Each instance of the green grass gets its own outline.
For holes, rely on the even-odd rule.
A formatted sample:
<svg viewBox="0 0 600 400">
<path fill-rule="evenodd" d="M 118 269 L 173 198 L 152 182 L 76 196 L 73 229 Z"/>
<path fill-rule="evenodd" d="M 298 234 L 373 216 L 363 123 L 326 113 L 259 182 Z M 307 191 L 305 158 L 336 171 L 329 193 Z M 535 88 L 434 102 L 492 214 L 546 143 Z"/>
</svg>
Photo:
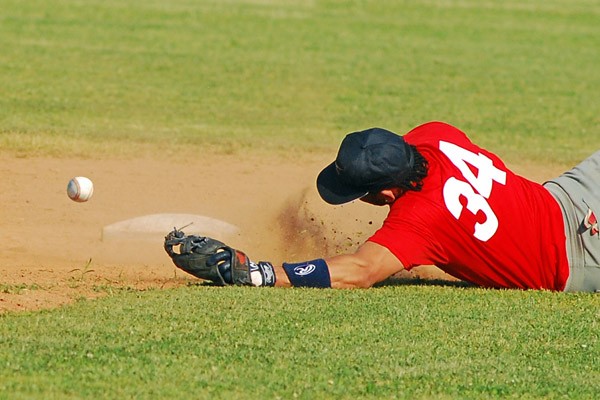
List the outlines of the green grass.
<svg viewBox="0 0 600 400">
<path fill-rule="evenodd" d="M 295 149 L 332 152 L 346 132 L 379 125 L 401 133 L 427 120 L 444 120 L 465 129 L 476 141 L 510 161 L 575 163 L 600 146 L 600 51 L 600 3 L 591 0 L 505 1 L 298 1 L 234 0 L 194 1 L 0 0 L 0 150 L 24 156 L 134 154 L 144 151 L 177 151 L 189 144 L 192 150 L 288 152 Z M 233 288 L 187 287 L 175 290 L 139 292 L 101 288 L 109 297 L 54 310 L 0 315 L 0 398 L 436 398 L 595 398 L 600 391 L 600 319 L 597 296 L 534 292 L 481 290 L 454 286 L 400 285 L 362 291 L 260 290 Z M 0 292 L 15 293 L 35 287 L 0 285 Z"/>
<path fill-rule="evenodd" d="M 166 291 L 132 292 L 94 301 L 86 301 L 58 310 L 0 316 L 0 398 L 213 398 L 407 398 L 594 398 L 600 390 L 600 318 L 597 298 L 592 295 L 561 294 L 546 292 L 494 291 L 473 288 L 401 285 L 354 291 L 193 287 Z"/>
<path fill-rule="evenodd" d="M 383 126 L 401 133 L 427 120 L 444 120 L 463 128 L 480 143 L 510 160 L 574 163 L 600 144 L 598 105 L 600 101 L 600 52 L 600 4 L 592 0 L 514 1 L 252 1 L 184 1 L 2 0 L 0 20 L 0 143 L 3 148 L 25 154 L 65 155 L 69 149 L 88 156 L 97 151 L 111 152 L 115 145 L 138 152 L 140 144 L 163 149 L 168 145 L 214 146 L 217 150 L 289 150 L 290 146 L 331 151 L 345 133 L 371 126 Z"/>
<path fill-rule="evenodd" d="M 37 284 L 8 284 L 0 283 L 0 293 L 13 294 L 20 294 L 28 290 L 36 290 L 40 288 Z"/>
</svg>

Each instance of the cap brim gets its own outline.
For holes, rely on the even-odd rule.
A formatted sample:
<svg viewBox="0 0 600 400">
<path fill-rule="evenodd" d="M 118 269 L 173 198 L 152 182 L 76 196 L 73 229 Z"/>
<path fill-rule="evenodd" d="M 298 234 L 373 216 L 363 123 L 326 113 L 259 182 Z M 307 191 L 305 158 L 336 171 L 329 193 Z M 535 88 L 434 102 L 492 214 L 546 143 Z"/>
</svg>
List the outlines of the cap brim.
<svg viewBox="0 0 600 400">
<path fill-rule="evenodd" d="M 323 200 L 330 204 L 337 205 L 346 203 L 357 199 L 365 195 L 369 192 L 367 191 L 341 183 L 336 172 L 335 163 L 332 163 L 323 169 L 317 178 L 317 188 L 320 195 Z"/>
</svg>

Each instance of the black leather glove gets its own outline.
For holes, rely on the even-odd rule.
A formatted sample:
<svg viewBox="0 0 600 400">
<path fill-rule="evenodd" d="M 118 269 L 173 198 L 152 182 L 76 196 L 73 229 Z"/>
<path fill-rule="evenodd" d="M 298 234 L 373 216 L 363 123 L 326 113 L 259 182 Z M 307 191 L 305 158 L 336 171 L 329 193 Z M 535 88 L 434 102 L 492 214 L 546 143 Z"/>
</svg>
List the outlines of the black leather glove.
<svg viewBox="0 0 600 400">
<path fill-rule="evenodd" d="M 211 281 L 218 285 L 274 286 L 275 282 L 275 276 L 272 264 L 268 262 L 253 263 L 243 252 L 234 249 L 217 240 L 207 237 L 191 235 L 185 235 L 182 231 L 175 229 L 165 237 L 164 248 L 177 267 L 190 274 L 202 279 Z M 178 247 L 178 252 L 174 249 Z"/>
<path fill-rule="evenodd" d="M 216 253 L 207 260 L 207 265 L 217 267 L 219 273 L 227 284 L 257 286 L 274 286 L 275 282 L 275 275 L 273 265 L 268 262 L 262 261 L 255 263 L 250 260 L 244 252 L 228 247 L 222 251 Z"/>
</svg>

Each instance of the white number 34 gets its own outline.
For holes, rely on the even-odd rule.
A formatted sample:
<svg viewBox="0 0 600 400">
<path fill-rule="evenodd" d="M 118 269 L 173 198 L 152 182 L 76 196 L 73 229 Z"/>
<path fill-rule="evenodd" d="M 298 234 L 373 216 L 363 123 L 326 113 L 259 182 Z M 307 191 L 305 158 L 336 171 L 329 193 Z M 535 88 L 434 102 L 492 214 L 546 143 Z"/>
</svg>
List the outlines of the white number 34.
<svg viewBox="0 0 600 400">
<path fill-rule="evenodd" d="M 449 178 L 446 182 L 443 189 L 443 195 L 446 207 L 457 220 L 460 216 L 464 207 L 459 200 L 462 195 L 466 200 L 466 209 L 474 215 L 481 211 L 485 216 L 485 221 L 481 223 L 477 222 L 474 227 L 474 237 L 484 242 L 488 241 L 496 232 L 498 228 L 498 219 L 487 201 L 491 193 L 494 181 L 505 186 L 506 180 L 506 172 L 495 167 L 491 159 L 480 153 L 476 154 L 449 142 L 440 141 L 439 148 L 460 171 L 466 182 L 453 177 Z M 476 176 L 469 165 L 478 171 Z"/>
</svg>

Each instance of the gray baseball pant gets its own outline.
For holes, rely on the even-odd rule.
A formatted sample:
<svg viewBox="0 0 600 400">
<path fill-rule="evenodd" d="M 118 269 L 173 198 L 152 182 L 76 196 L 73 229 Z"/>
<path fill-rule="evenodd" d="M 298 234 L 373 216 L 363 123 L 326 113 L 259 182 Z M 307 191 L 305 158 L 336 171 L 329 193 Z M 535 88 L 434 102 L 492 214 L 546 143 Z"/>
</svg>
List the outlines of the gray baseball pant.
<svg viewBox="0 0 600 400">
<path fill-rule="evenodd" d="M 600 233 L 589 224 L 593 219 L 590 214 L 600 220 L 600 151 L 598 151 L 569 171 L 556 178 L 544 183 L 544 187 L 556 198 L 562 210 L 565 226 L 567 253 L 570 269 L 570 274 L 564 290 L 568 292 L 595 292 L 600 293 Z"/>
</svg>

